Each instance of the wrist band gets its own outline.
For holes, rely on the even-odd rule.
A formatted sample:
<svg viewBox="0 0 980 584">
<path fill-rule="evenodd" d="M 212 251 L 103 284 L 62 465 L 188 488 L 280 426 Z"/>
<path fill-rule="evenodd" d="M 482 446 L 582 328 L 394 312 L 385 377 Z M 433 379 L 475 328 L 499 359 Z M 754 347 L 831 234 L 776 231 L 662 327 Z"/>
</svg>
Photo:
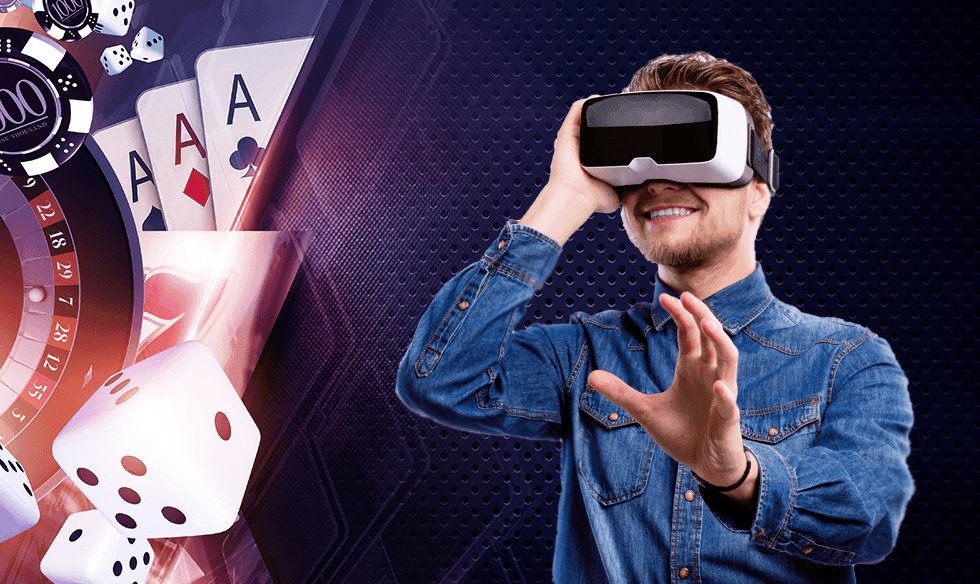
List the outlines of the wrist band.
<svg viewBox="0 0 980 584">
<path fill-rule="evenodd" d="M 741 486 L 748 476 L 751 469 L 751 458 L 746 454 L 746 468 L 740 479 L 732 485 L 727 487 L 719 487 L 711 484 L 705 481 L 692 470 L 691 469 L 691 474 L 700 485 L 711 490 L 719 492 L 726 492 L 734 490 Z M 744 452 L 748 453 L 749 449 L 743 445 Z"/>
</svg>

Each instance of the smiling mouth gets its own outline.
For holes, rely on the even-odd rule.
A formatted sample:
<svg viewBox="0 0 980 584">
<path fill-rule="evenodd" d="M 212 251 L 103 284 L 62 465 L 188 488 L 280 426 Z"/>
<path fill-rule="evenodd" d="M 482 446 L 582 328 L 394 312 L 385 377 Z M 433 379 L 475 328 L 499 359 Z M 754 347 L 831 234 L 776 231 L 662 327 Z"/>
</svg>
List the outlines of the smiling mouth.
<svg viewBox="0 0 980 584">
<path fill-rule="evenodd" d="M 649 211 L 641 215 L 646 219 L 655 221 L 681 218 L 695 213 L 698 211 L 684 208 L 672 208 L 670 209 L 664 209 L 653 211 Z"/>
</svg>

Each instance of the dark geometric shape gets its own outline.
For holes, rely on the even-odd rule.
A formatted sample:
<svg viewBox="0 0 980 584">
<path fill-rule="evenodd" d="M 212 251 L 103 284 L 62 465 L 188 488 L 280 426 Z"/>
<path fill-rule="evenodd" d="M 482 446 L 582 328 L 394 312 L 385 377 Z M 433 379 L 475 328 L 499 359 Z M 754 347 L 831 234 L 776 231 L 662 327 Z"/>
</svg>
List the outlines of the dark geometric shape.
<svg viewBox="0 0 980 584">
<path fill-rule="evenodd" d="M 142 231 L 165 231 L 166 227 L 162 212 L 158 207 L 153 206 L 146 218 L 143 222 L 141 227 Z"/>
<path fill-rule="evenodd" d="M 186 521 L 186 516 L 180 510 L 173 507 L 167 506 L 162 509 L 162 513 L 165 518 L 172 523 L 179 525 L 183 525 Z"/>
<path fill-rule="evenodd" d="M 141 498 L 137 492 L 127 487 L 121 487 L 118 491 L 121 498 L 125 501 L 131 504 L 140 504 Z"/>
<path fill-rule="evenodd" d="M 222 412 L 218 412 L 215 417 L 215 426 L 217 433 L 222 440 L 227 441 L 231 438 L 231 426 L 228 417 Z"/>
<path fill-rule="evenodd" d="M 76 474 L 81 481 L 87 485 L 92 486 L 98 485 L 99 481 L 98 477 L 91 470 L 81 467 L 76 470 Z"/>
</svg>

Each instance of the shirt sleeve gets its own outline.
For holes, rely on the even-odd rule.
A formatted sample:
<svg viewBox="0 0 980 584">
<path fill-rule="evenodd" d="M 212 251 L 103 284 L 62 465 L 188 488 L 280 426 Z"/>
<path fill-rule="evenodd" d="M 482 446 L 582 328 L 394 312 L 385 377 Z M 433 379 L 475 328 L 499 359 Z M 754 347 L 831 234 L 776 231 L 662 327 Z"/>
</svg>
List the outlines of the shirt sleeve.
<svg viewBox="0 0 980 584">
<path fill-rule="evenodd" d="M 771 446 L 745 442 L 760 464 L 758 503 L 754 515 L 741 511 L 722 494 L 700 489 L 706 503 L 718 519 L 731 530 L 747 530 L 754 544 L 822 564 L 839 565 L 877 562 L 885 558 L 897 542 L 898 529 L 915 488 L 906 461 L 910 451 L 909 434 L 914 420 L 905 376 L 887 342 L 873 334 L 856 343 L 840 360 L 818 436 L 810 448 L 800 454 L 784 455 Z"/>
<path fill-rule="evenodd" d="M 509 223 L 479 261 L 460 272 L 440 290 L 423 316 L 410 345 L 399 366 L 395 394 L 412 411 L 446 425 L 469 431 L 558 440 L 567 426 L 565 403 L 578 358 L 571 347 L 585 334 L 575 325 L 534 325 L 516 333 L 515 328 L 535 291 L 541 288 L 554 267 L 561 249 L 554 240 L 527 226 Z"/>
</svg>

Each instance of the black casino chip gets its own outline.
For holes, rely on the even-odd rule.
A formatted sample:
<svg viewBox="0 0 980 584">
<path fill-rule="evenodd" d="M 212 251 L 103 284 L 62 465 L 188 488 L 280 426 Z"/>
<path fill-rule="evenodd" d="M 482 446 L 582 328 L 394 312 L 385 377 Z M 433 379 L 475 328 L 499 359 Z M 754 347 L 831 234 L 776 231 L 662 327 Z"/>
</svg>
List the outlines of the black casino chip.
<svg viewBox="0 0 980 584">
<path fill-rule="evenodd" d="M 95 0 L 34 0 L 33 10 L 39 26 L 55 39 L 65 41 L 74 41 L 89 35 L 95 29 L 98 19 L 98 14 L 95 10 Z"/>
<path fill-rule="evenodd" d="M 0 0 L 0 13 L 8 13 L 14 10 L 20 6 L 23 2 L 23 0 Z"/>
<path fill-rule="evenodd" d="M 80 148 L 90 128 L 93 116 L 93 94 L 83 70 L 74 58 L 56 43 L 40 34 L 18 28 L 0 28 L 0 174 L 19 176 L 41 175 L 60 167 Z"/>
</svg>

